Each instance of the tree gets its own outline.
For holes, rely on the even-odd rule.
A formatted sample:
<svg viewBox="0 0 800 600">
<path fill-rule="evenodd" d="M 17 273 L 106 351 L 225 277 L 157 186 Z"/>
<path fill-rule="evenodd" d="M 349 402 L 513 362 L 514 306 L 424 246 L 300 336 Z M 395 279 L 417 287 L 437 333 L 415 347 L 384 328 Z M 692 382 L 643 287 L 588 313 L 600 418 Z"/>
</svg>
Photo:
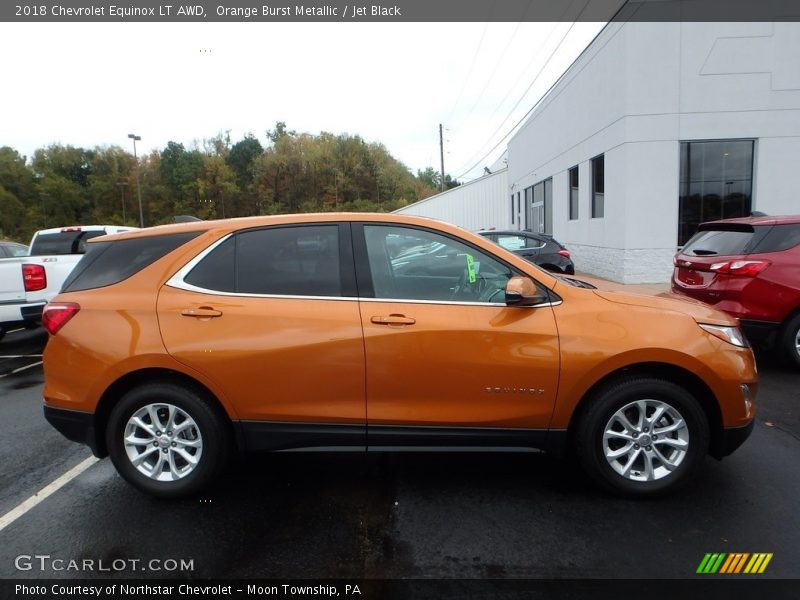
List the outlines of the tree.
<svg viewBox="0 0 800 600">
<path fill-rule="evenodd" d="M 92 172 L 92 166 L 95 152 L 78 147 L 55 145 L 35 151 L 32 162 L 34 173 L 40 176 L 54 175 L 62 178 L 81 187 L 87 187 L 89 183 L 89 178 Z"/>
<path fill-rule="evenodd" d="M 202 173 L 203 165 L 203 155 L 197 150 L 187 151 L 182 144 L 170 141 L 161 153 L 160 168 L 161 179 L 170 189 L 175 202 L 175 208 L 179 214 L 191 214 L 198 209 L 199 194 L 198 187 L 198 180 Z"/>
<path fill-rule="evenodd" d="M 226 158 L 226 162 L 234 172 L 240 187 L 245 187 L 253 182 L 254 177 L 253 164 L 255 158 L 263 154 L 264 150 L 260 142 L 251 134 L 247 134 L 242 140 L 234 144 Z"/>
<path fill-rule="evenodd" d="M 16 196 L 0 185 L 0 238 L 6 237 L 17 240 L 27 239 L 29 236 L 25 236 L 24 229 L 27 213 L 24 206 Z"/>
</svg>

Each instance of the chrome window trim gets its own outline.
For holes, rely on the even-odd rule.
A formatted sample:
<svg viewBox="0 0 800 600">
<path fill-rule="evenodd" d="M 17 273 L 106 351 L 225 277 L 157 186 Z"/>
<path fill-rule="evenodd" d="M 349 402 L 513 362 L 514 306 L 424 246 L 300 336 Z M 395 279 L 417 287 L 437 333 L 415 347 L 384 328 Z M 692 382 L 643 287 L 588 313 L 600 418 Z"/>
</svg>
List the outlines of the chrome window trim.
<svg viewBox="0 0 800 600">
<path fill-rule="evenodd" d="M 176 289 L 217 296 L 274 299 L 313 300 L 361 302 L 443 305 L 516 308 L 503 303 L 495 303 L 437 300 L 403 299 L 368 298 L 359 297 L 274 294 L 262 294 L 238 292 L 229 292 L 202 288 L 185 282 L 185 278 L 197 264 L 215 249 L 238 232 L 231 232 L 210 245 L 191 260 L 166 281 L 165 285 Z M 561 305 L 562 301 L 550 302 L 517 308 L 536 308 Z"/>
</svg>

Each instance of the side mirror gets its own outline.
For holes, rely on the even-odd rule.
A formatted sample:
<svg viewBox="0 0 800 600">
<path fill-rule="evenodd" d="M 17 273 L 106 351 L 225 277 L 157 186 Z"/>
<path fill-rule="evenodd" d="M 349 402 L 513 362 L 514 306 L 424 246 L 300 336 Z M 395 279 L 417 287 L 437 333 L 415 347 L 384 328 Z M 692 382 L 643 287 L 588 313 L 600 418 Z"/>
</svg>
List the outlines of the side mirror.
<svg viewBox="0 0 800 600">
<path fill-rule="evenodd" d="M 542 303 L 547 300 L 547 296 L 541 293 L 533 281 L 527 277 L 517 276 L 510 278 L 506 286 L 505 293 L 505 304 L 511 306 L 530 306 Z"/>
</svg>

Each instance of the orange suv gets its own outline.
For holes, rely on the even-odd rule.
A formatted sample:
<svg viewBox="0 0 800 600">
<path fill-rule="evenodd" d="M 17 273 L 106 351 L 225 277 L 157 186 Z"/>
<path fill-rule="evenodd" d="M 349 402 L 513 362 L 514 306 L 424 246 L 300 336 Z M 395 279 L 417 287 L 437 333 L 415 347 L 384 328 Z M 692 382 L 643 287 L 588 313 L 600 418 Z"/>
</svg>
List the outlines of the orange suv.
<svg viewBox="0 0 800 600">
<path fill-rule="evenodd" d="M 44 415 L 67 438 L 89 445 L 96 456 L 109 455 L 122 477 L 153 496 L 172 497 L 195 493 L 217 476 L 234 451 L 363 449 L 420 451 L 472 447 L 513 451 L 535 448 L 558 454 L 575 452 L 588 474 L 607 489 L 635 496 L 653 496 L 676 488 L 696 470 L 707 452 L 719 459 L 736 449 L 752 431 L 757 378 L 753 356 L 734 319 L 697 302 L 601 290 L 578 280 L 552 275 L 484 238 L 434 220 L 387 214 L 307 214 L 178 224 L 96 238 L 55 299 L 44 309 L 43 322 L 50 334 L 44 357 Z"/>
</svg>

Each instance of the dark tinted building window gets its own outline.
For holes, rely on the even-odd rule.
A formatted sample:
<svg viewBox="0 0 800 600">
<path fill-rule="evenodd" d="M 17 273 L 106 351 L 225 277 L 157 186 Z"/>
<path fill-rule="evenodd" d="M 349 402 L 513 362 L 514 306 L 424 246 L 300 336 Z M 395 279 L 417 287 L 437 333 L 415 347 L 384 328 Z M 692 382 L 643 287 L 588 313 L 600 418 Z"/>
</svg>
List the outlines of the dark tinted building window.
<svg viewBox="0 0 800 600">
<path fill-rule="evenodd" d="M 241 293 L 316 296 L 340 296 L 342 292 L 340 273 L 338 225 L 322 225 L 272 228 L 242 232 L 236 236 L 236 290 Z"/>
<path fill-rule="evenodd" d="M 534 226 L 531 216 L 531 207 L 533 199 L 533 187 L 531 186 L 524 189 L 524 209 L 526 217 L 525 220 L 525 228 L 533 228 Z"/>
<path fill-rule="evenodd" d="M 604 154 L 592 159 L 592 218 L 600 218 L 604 217 Z"/>
<path fill-rule="evenodd" d="M 578 213 L 579 172 L 578 166 L 569 169 L 569 219 L 574 220 L 578 219 L 579 211 Z"/>
<path fill-rule="evenodd" d="M 157 236 L 142 237 L 112 242 L 99 242 L 88 245 L 86 252 L 62 286 L 62 291 L 69 292 L 105 287 L 125 280 L 195 237 L 202 232 L 191 232 L 187 233 Z"/>
<path fill-rule="evenodd" d="M 680 184 L 678 245 L 683 245 L 697 230 L 698 225 L 703 222 L 749 215 L 751 210 L 753 151 L 754 140 L 728 140 L 700 142 L 680 142 Z"/>
</svg>

